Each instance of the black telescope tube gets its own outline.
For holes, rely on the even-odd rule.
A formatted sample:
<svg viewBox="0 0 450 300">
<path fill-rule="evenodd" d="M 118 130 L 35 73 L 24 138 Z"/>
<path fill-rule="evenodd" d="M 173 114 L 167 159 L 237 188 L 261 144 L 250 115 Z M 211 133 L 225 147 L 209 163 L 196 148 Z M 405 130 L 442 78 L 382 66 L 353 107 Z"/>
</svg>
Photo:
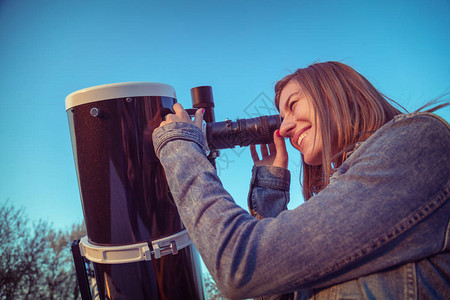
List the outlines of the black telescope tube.
<svg viewBox="0 0 450 300">
<path fill-rule="evenodd" d="M 220 149 L 233 148 L 236 146 L 246 146 L 260 144 L 268 144 L 273 143 L 273 133 L 280 127 L 281 121 L 279 115 L 273 115 L 247 119 L 239 119 L 234 122 L 227 120 L 223 122 L 206 123 L 206 136 L 209 149 L 214 150 Z"/>
</svg>

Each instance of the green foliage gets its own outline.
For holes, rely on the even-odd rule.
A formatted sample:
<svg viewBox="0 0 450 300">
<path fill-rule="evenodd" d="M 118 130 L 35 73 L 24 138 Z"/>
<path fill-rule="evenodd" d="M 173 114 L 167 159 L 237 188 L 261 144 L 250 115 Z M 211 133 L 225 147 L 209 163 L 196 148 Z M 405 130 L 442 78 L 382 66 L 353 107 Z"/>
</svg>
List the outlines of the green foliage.
<svg viewBox="0 0 450 300">
<path fill-rule="evenodd" d="M 18 209 L 7 202 L 0 205 L 0 299 L 80 299 L 80 295 L 70 250 L 70 244 L 72 240 L 79 238 L 86 234 L 83 224 L 75 225 L 68 231 L 55 231 L 48 222 L 41 220 L 30 225 L 23 208 Z"/>
<path fill-rule="evenodd" d="M 205 292 L 208 300 L 225 300 L 224 296 L 222 295 L 218 289 L 216 284 L 212 277 L 209 273 L 203 273 L 203 278 L 205 285 Z"/>
<path fill-rule="evenodd" d="M 23 208 L 18 209 L 7 202 L 0 204 L 0 300 L 33 299 L 43 299 L 47 300 L 58 299 L 76 300 L 81 298 L 70 248 L 71 242 L 86 235 L 85 224 L 74 224 L 71 229 L 66 231 L 54 230 L 50 224 L 43 220 L 30 224 Z M 214 281 L 208 273 L 204 273 L 204 279 L 206 296 L 208 300 L 220 300 L 225 299 L 220 293 Z"/>
</svg>

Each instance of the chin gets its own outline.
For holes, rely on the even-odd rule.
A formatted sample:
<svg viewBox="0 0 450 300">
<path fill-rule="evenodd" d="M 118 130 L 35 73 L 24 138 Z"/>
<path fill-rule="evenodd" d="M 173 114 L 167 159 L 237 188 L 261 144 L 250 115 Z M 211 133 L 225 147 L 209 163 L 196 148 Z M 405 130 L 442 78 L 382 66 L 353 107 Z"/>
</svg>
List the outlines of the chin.
<svg viewBox="0 0 450 300">
<path fill-rule="evenodd" d="M 308 155 L 303 155 L 303 160 L 307 165 L 314 166 L 322 165 L 322 159 L 318 157 L 312 157 Z"/>
</svg>

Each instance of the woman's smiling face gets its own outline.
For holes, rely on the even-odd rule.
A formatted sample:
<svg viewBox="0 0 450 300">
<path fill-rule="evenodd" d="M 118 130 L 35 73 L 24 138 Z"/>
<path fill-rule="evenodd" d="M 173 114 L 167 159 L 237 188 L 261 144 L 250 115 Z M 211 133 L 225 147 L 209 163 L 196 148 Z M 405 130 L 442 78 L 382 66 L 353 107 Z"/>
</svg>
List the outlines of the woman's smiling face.
<svg viewBox="0 0 450 300">
<path fill-rule="evenodd" d="M 290 80 L 282 90 L 280 96 L 279 107 L 280 115 L 283 121 L 280 127 L 280 135 L 284 137 L 289 138 L 292 145 L 303 154 L 303 158 L 306 164 L 313 165 L 322 165 L 322 160 L 323 144 L 320 124 L 317 118 L 313 104 L 309 98 L 304 94 L 300 85 L 296 80 Z M 332 130 L 332 149 L 335 145 L 333 135 L 334 130 Z"/>
</svg>

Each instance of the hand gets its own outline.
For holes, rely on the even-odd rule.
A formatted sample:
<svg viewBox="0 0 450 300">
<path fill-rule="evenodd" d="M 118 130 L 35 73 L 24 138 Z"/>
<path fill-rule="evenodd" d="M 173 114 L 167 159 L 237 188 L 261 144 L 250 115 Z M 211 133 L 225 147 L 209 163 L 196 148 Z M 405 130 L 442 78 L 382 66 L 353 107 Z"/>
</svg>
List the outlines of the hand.
<svg viewBox="0 0 450 300">
<path fill-rule="evenodd" d="M 174 114 L 167 114 L 164 121 L 161 122 L 159 126 L 160 127 L 173 122 L 184 122 L 193 124 L 199 128 L 201 130 L 202 130 L 202 126 L 204 109 L 198 109 L 195 113 L 194 121 L 192 121 L 190 117 L 184 109 L 181 104 L 177 103 L 176 102 L 173 106 L 173 108 Z"/>
<path fill-rule="evenodd" d="M 278 130 L 274 132 L 274 143 L 267 145 L 261 145 L 260 150 L 261 148 L 261 158 L 260 160 L 256 149 L 256 145 L 250 145 L 251 156 L 254 162 L 255 166 L 270 165 L 278 167 L 287 168 L 288 164 L 288 156 L 285 143 L 284 138 L 279 135 L 279 131 Z"/>
</svg>

